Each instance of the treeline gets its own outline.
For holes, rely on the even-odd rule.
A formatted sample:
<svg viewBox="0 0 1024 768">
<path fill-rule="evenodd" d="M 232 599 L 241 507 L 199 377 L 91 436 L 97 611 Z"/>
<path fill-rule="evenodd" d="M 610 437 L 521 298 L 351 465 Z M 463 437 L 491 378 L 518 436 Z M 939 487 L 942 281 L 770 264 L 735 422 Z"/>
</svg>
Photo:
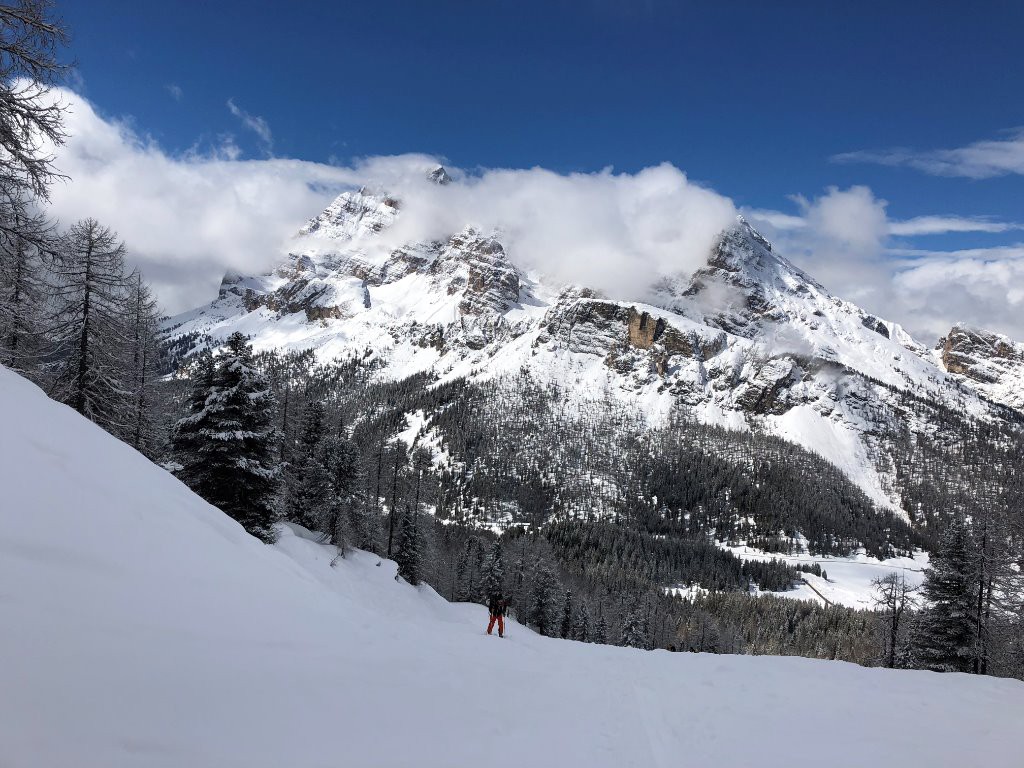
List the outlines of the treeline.
<svg viewBox="0 0 1024 768">
<path fill-rule="evenodd" d="M 157 442 L 151 419 L 157 408 L 155 393 L 158 366 L 157 309 L 143 276 L 125 266 L 126 248 L 114 232 L 91 218 L 63 228 L 46 214 L 50 186 L 60 176 L 51 151 L 65 142 L 64 118 L 66 107 L 51 91 L 66 71 L 57 55 L 68 36 L 46 0 L 22 0 L 17 5 L 0 7 L 0 199 L 0 363 L 39 383 L 52 396 L 150 456 L 156 456 Z"/>
<path fill-rule="evenodd" d="M 798 582 L 802 571 L 825 577 L 819 565 L 795 569 L 781 561 L 743 562 L 715 543 L 722 537 L 788 552 L 805 530 L 821 529 L 813 548 L 844 553 L 869 541 L 880 556 L 905 550 L 921 541 L 918 530 L 877 510 L 833 468 L 802 450 L 769 438 L 673 422 L 664 430 L 643 430 L 631 414 L 602 402 L 571 415 L 557 411 L 557 394 L 520 377 L 509 388 L 456 381 L 439 384 L 422 375 L 398 382 L 375 380 L 376 364 L 357 357 L 331 365 L 318 364 L 311 353 L 251 355 L 243 338 L 235 336 L 215 361 L 203 355 L 191 366 L 191 419 L 217 401 L 217 367 L 249 370 L 251 393 L 271 391 L 275 404 L 260 421 L 269 425 L 267 459 L 280 478 L 265 507 L 273 514 L 320 532 L 325 542 L 362 548 L 398 560 L 401 575 L 412 583 L 427 582 L 450 600 L 484 601 L 495 588 L 509 600 L 513 615 L 542 633 L 582 641 L 715 652 L 791 654 L 853 661 L 864 664 L 926 665 L 910 644 L 930 615 L 909 602 L 901 607 L 896 641 L 890 642 L 893 615 L 879 585 L 879 609 L 871 612 L 749 595 L 753 587 L 780 592 Z M 1019 675 L 1012 648 L 1004 644 L 979 671 Z M 1022 625 L 1009 608 L 983 637 L 1009 637 L 1005 629 Z M 669 596 L 678 587 L 696 588 L 690 601 Z M 823 489 L 803 480 L 813 472 Z M 602 408 L 609 408 L 609 427 L 600 418 Z M 209 468 L 208 456 L 194 465 Z"/>
<path fill-rule="evenodd" d="M 93 219 L 85 219 L 60 232 L 53 224 L 32 233 L 18 232 L 0 237 L 0 362 L 39 384 L 53 398 L 67 405 L 150 457 L 155 457 L 162 441 L 156 435 L 152 417 L 158 408 L 156 393 L 160 353 L 156 337 L 159 319 L 156 303 L 140 272 L 126 267 L 126 247 L 113 231 Z"/>
</svg>

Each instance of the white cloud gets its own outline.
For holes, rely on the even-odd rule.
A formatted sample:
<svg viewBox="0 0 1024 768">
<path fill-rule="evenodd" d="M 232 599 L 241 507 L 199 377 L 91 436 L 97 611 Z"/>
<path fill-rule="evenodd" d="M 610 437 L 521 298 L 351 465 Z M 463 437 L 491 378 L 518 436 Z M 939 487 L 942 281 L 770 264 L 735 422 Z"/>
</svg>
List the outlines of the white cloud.
<svg viewBox="0 0 1024 768">
<path fill-rule="evenodd" d="M 471 223 L 483 229 L 500 228 L 515 263 L 561 281 L 590 285 L 620 299 L 640 299 L 660 274 L 690 272 L 703 263 L 715 235 L 732 221 L 735 211 L 731 200 L 689 181 L 681 170 L 666 164 L 631 173 L 558 174 L 544 169 L 463 171 L 448 168 L 457 182 L 443 187 L 426 182 L 425 173 L 438 159 L 423 155 L 367 158 L 347 168 L 288 159 L 243 159 L 231 136 L 174 157 L 124 122 L 103 118 L 86 100 L 67 90 L 55 94 L 70 104 L 69 142 L 57 152 L 59 168 L 72 179 L 54 186 L 52 211 L 64 225 L 91 215 L 116 229 L 128 244 L 132 259 L 154 285 L 166 311 L 176 312 L 210 301 L 225 270 L 258 274 L 282 258 L 292 234 L 338 192 L 365 184 L 386 189 L 403 199 L 403 212 L 385 244 L 442 237 Z M 815 199 L 795 198 L 799 214 L 755 210 L 744 213 L 787 255 L 836 293 L 932 341 L 958 319 L 1024 338 L 1024 247 L 952 252 L 895 250 L 891 237 L 947 231 L 1006 231 L 1018 225 L 952 216 L 889 221 L 885 203 L 864 186 L 843 190 L 831 188 Z"/>
<path fill-rule="evenodd" d="M 254 132 L 264 144 L 268 153 L 273 144 L 273 139 L 271 130 L 267 121 L 262 117 L 250 114 L 236 105 L 230 97 L 226 103 L 231 114 L 238 118 L 246 128 Z"/>
<path fill-rule="evenodd" d="M 165 89 L 175 101 L 180 101 L 183 99 L 184 95 L 183 89 L 179 85 L 172 83 L 165 85 Z"/>
<path fill-rule="evenodd" d="M 963 147 L 933 150 L 918 150 L 903 148 L 853 151 L 833 156 L 832 161 L 846 163 L 868 163 L 892 166 L 907 166 L 933 175 L 948 176 L 958 176 L 979 179 L 1011 174 L 1024 174 L 1024 129 L 1016 129 L 1009 132 L 1007 138 L 978 141 Z"/>
<path fill-rule="evenodd" d="M 906 220 L 889 222 L 889 233 L 898 236 L 911 236 L 977 232 L 986 233 L 998 233 L 1024 229 L 1024 225 L 1016 223 L 996 221 L 990 218 L 979 217 L 937 216 L 931 215 L 911 218 Z"/>
<path fill-rule="evenodd" d="M 53 186 L 51 211 L 65 226 L 83 217 L 93 216 L 117 230 L 130 248 L 133 260 L 153 283 L 166 310 L 179 310 L 210 300 L 225 269 L 260 271 L 280 256 L 280 244 L 310 216 L 322 208 L 332 195 L 353 182 L 351 171 L 294 160 L 239 160 L 237 147 L 228 139 L 205 153 L 194 149 L 179 158 L 166 154 L 155 142 L 134 132 L 127 123 L 102 118 L 87 101 L 68 90 L 56 94 L 72 106 L 67 117 L 68 143 L 57 150 L 57 165 L 71 180 Z"/>
<path fill-rule="evenodd" d="M 946 333 L 954 322 L 961 322 L 1002 332 L 1018 340 L 1024 340 L 1024 244 L 987 249 L 973 249 L 949 252 L 914 252 L 914 257 L 900 264 L 894 276 L 894 292 L 900 303 L 901 312 L 913 318 L 913 327 L 931 340 Z"/>
<path fill-rule="evenodd" d="M 730 200 L 688 181 L 684 173 L 667 164 L 629 175 L 610 172 L 562 175 L 545 170 L 486 170 L 472 175 L 450 168 L 457 182 L 443 187 L 426 181 L 425 174 L 438 160 L 424 155 L 368 158 L 348 168 L 287 159 L 242 159 L 231 137 L 223 137 L 214 147 L 172 156 L 124 122 L 104 118 L 85 100 L 70 91 L 59 94 L 73 105 L 68 118 L 69 143 L 58 150 L 58 167 L 72 179 L 53 188 L 52 212 L 65 224 L 90 215 L 115 228 L 126 241 L 134 260 L 152 281 L 166 311 L 179 311 L 211 300 L 222 273 L 229 269 L 252 273 L 267 269 L 281 258 L 290 236 L 341 190 L 366 184 L 383 188 L 403 199 L 403 214 L 385 244 L 442 237 L 471 223 L 485 230 L 500 228 L 519 265 L 544 272 L 559 281 L 586 284 L 618 297 L 638 298 L 660 273 L 690 271 L 702 264 L 716 234 L 731 222 L 736 213 Z"/>
<path fill-rule="evenodd" d="M 597 173 L 564 175 L 539 168 L 524 170 L 491 169 L 472 176 L 453 170 L 456 183 L 442 186 L 426 182 L 422 167 L 382 184 L 403 199 L 403 212 L 383 242 L 396 246 L 406 242 L 441 238 L 468 225 L 502 231 L 504 241 L 519 267 L 545 274 L 557 283 L 581 283 L 621 299 L 641 299 L 659 275 L 691 272 L 704 264 L 715 237 L 735 220 L 736 212 L 731 200 L 690 182 L 682 171 L 666 163 L 632 174 L 615 174 L 608 169 Z M 380 159 L 369 162 L 363 170 L 377 177 L 385 171 Z"/>
<path fill-rule="evenodd" d="M 888 220 L 888 235 L 908 237 L 954 233 L 1000 233 L 1024 229 L 1024 224 L 994 220 L 990 217 L 967 217 L 952 215 L 926 215 L 904 220 Z M 789 214 L 771 209 L 748 209 L 744 214 L 752 221 L 767 225 L 777 230 L 788 231 L 808 227 L 808 221 L 802 216 Z M 793 198 L 799 204 L 807 202 L 800 197 Z"/>
</svg>

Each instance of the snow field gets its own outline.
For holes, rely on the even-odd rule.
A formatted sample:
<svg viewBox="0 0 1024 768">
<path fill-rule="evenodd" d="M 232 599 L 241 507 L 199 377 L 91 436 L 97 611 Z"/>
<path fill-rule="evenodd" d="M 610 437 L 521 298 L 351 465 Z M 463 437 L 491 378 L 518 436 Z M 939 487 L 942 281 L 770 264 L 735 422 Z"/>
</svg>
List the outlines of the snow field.
<svg viewBox="0 0 1024 768">
<path fill-rule="evenodd" d="M 484 635 L 486 612 L 481 606 L 447 603 L 428 587 L 414 588 L 394 580 L 394 564 L 357 551 L 337 560 L 334 550 L 309 539 L 301 529 L 285 527 L 278 545 L 266 547 L 162 470 L 10 372 L 0 368 L 0 679 L 0 764 L 6 768 L 225 768 L 375 766 L 584 766 L 588 768 L 740 766 L 1020 766 L 1024 747 L 1024 683 L 1009 680 L 860 668 L 854 665 L 794 658 L 738 657 L 641 651 L 547 639 L 511 621 L 505 641 Z"/>
</svg>

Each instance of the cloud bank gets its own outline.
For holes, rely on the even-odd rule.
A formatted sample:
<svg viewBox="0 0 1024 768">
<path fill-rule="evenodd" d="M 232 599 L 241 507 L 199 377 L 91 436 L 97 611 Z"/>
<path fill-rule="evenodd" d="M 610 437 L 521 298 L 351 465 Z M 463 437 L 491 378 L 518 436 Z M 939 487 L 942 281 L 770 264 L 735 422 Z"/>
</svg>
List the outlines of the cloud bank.
<svg viewBox="0 0 1024 768">
<path fill-rule="evenodd" d="M 338 192 L 364 185 L 384 189 L 403 200 L 402 215 L 382 243 L 389 246 L 444 237 L 468 225 L 499 230 L 519 266 L 541 272 L 557 281 L 585 284 L 626 300 L 639 298 L 659 274 L 694 270 L 704 262 L 714 238 L 737 214 L 730 199 L 688 181 L 684 173 L 666 164 L 632 174 L 597 173 L 563 175 L 538 168 L 526 170 L 488 169 L 473 174 L 450 168 L 457 182 L 443 187 L 427 181 L 425 175 L 439 160 L 423 155 L 367 158 L 347 168 L 278 158 L 242 160 L 232 137 L 223 137 L 218 146 L 173 157 L 125 122 L 103 118 L 87 101 L 67 90 L 60 95 L 73 107 L 68 119 L 69 142 L 57 152 L 57 165 L 72 180 L 53 189 L 51 210 L 65 224 L 90 215 L 114 227 L 126 241 L 135 262 L 152 282 L 166 311 L 176 312 L 211 300 L 225 270 L 255 273 L 273 266 L 286 251 L 289 239 L 306 220 L 320 212 Z M 234 107 L 246 126 L 271 140 L 270 126 Z"/>
<path fill-rule="evenodd" d="M 468 225 L 499 230 L 516 264 L 560 282 L 593 286 L 618 299 L 641 300 L 657 275 L 690 272 L 703 264 L 715 236 L 733 221 L 736 210 L 730 199 L 688 180 L 683 172 L 667 163 L 634 173 L 559 174 L 545 169 L 483 169 L 470 172 L 448 167 L 456 182 L 442 187 L 425 181 L 425 172 L 439 161 L 425 154 L 367 158 L 346 167 L 281 158 L 243 159 L 231 135 L 220 137 L 217 144 L 172 156 L 125 121 L 103 117 L 87 101 L 69 90 L 55 94 L 72 105 L 67 127 L 72 138 L 57 153 L 58 167 L 72 179 L 53 188 L 51 213 L 65 225 L 90 215 L 115 228 L 128 244 L 132 260 L 154 285 L 164 310 L 173 313 L 211 301 L 223 272 L 259 273 L 280 261 L 297 229 L 340 192 L 364 185 L 386 189 L 403 200 L 402 214 L 383 245 L 441 238 Z M 965 321 L 1024 339 L 1024 246 L 951 252 L 911 249 L 895 238 L 958 232 L 1004 232 L 1022 228 L 1017 224 L 951 215 L 892 220 L 869 187 L 831 188 L 815 198 L 794 197 L 795 211 L 745 210 L 744 214 L 785 254 L 836 293 L 899 323 L 929 344 L 957 321 Z"/>
</svg>

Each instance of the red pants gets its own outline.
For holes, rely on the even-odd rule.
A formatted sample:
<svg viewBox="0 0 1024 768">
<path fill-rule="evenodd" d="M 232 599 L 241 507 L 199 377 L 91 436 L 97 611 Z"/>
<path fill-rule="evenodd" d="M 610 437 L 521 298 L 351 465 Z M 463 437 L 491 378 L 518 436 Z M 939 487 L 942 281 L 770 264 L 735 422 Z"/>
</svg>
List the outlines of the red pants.
<svg viewBox="0 0 1024 768">
<path fill-rule="evenodd" d="M 503 637 L 504 629 L 504 625 L 503 616 L 499 616 L 491 615 L 490 618 L 487 630 L 487 634 L 491 634 L 495 623 L 497 621 L 499 637 Z"/>
</svg>

